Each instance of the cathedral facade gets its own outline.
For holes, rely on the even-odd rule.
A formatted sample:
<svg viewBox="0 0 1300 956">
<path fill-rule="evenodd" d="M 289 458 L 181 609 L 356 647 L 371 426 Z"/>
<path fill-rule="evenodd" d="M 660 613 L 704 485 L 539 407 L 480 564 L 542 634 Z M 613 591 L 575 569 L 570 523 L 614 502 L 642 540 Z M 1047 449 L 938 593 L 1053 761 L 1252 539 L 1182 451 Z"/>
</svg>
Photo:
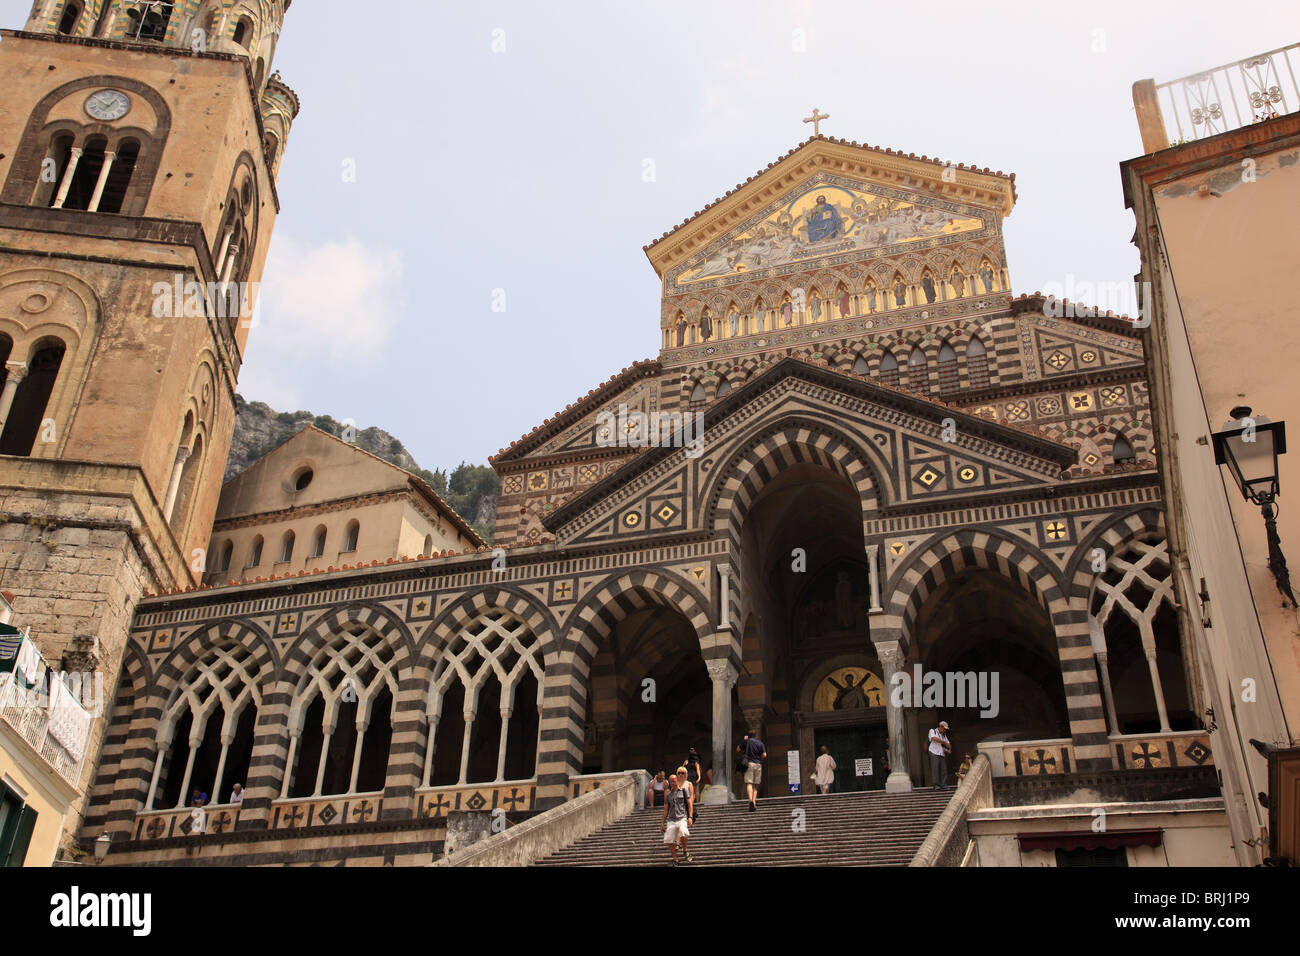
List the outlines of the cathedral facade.
<svg viewBox="0 0 1300 956">
<path fill-rule="evenodd" d="M 257 279 L 276 210 L 275 175 L 297 99 L 268 69 L 286 3 L 175 3 L 160 24 L 151 5 L 49 3 L 3 45 L 11 68 L 42 79 L 4 168 L 8 243 L 0 277 L 4 316 L 62 309 L 62 338 L 39 320 L 3 320 L 10 349 L 45 391 L 18 391 L 24 427 L 3 462 L 32 513 L 69 501 L 51 520 L 23 525 L 29 602 L 54 601 L 62 585 L 38 554 L 57 534 L 86 531 L 127 563 L 105 568 L 104 595 L 85 598 L 113 691 L 80 834 L 84 844 L 109 834 L 118 863 L 428 863 L 439 856 L 452 814 L 497 811 L 514 821 L 587 793 L 624 771 L 673 769 L 694 745 L 715 783 L 705 799 L 728 800 L 736 742 L 757 733 L 771 755 L 764 794 L 802 792 L 821 747 L 838 756 L 846 788 L 903 791 L 928 785 L 927 728 L 948 720 L 955 754 L 982 755 L 1028 806 L 1041 793 L 1123 780 L 1149 797 L 1214 791 L 1214 751 L 1171 577 L 1140 330 L 1131 320 L 1012 290 L 1001 230 L 1017 199 L 1013 176 L 815 135 L 645 248 L 661 283 L 658 358 L 633 363 L 505 449 L 492 461 L 501 481 L 495 543 L 378 558 L 251 576 L 188 555 L 208 548 L 233 421 L 233 395 L 247 327 L 209 317 L 139 322 L 181 261 L 199 283 Z M 100 494 L 137 511 L 91 529 L 71 513 Z M 328 465 L 303 452 L 264 482 L 284 489 Z M 54 654 L 68 619 L 52 604 L 45 651 Z M 158 53 L 193 58 L 191 73 L 178 85 Z M 147 396 L 106 387 L 106 381 L 150 381 Z M 221 117 L 194 107 L 200 95 L 227 106 Z M 212 49 L 191 50 L 193 30 L 211 31 Z M 160 370 L 151 377 L 117 363 L 143 360 Z M 109 249 L 139 242 L 133 265 Z M 59 440 L 34 443 L 48 417 Z M 44 248 L 60 232 L 62 260 Z"/>
</svg>

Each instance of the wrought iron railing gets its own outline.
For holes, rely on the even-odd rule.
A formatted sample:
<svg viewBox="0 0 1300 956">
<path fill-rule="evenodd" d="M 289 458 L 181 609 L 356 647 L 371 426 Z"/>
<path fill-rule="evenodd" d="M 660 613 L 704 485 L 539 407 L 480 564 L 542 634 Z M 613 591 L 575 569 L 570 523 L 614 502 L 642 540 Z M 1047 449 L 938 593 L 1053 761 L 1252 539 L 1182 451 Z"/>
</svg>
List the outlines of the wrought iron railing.
<svg viewBox="0 0 1300 956">
<path fill-rule="evenodd" d="M 1171 144 L 1204 138 L 1292 112 L 1300 108 L 1300 88 L 1297 84 L 1297 75 L 1300 71 L 1300 42 L 1158 85 L 1156 90 L 1167 133 Z"/>
</svg>

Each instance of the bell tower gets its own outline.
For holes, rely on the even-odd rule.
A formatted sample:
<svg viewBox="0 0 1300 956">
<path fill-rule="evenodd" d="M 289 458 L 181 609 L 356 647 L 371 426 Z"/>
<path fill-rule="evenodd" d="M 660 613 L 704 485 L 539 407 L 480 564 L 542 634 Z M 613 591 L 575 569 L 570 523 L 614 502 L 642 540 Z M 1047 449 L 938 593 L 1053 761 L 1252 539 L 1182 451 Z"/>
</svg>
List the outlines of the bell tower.
<svg viewBox="0 0 1300 956">
<path fill-rule="evenodd" d="M 235 422 L 235 391 L 278 204 L 276 177 L 299 104 L 294 92 L 270 71 L 289 0 L 37 0 L 24 31 L 1 31 L 0 78 L 7 92 L 0 124 L 0 588 L 14 593 L 15 623 L 28 627 L 49 662 L 92 663 L 112 691 L 135 604 L 143 593 L 198 586 Z"/>
</svg>

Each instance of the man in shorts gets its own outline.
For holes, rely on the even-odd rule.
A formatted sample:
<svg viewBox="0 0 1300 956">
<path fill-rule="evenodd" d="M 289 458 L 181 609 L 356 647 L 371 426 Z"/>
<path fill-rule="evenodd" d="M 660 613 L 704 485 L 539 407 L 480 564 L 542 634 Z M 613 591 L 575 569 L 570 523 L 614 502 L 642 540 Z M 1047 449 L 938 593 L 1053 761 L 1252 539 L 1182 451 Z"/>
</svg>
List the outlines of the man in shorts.
<svg viewBox="0 0 1300 956">
<path fill-rule="evenodd" d="M 746 735 L 742 744 L 737 747 L 737 751 L 742 753 L 747 763 L 744 773 L 744 780 L 746 787 L 750 812 L 756 811 L 756 804 L 758 788 L 762 780 L 763 760 L 767 758 L 767 754 L 764 743 L 756 736 Z"/>
<path fill-rule="evenodd" d="M 686 862 L 694 862 L 687 848 L 687 839 L 689 835 L 688 821 L 693 809 L 693 801 L 688 789 L 682 789 L 677 774 L 671 774 L 668 779 L 668 789 L 665 795 L 664 810 L 661 822 L 661 831 L 664 835 L 664 843 L 669 845 L 674 865 L 679 865 L 682 861 L 678 858 L 677 845 L 680 842 Z"/>
</svg>

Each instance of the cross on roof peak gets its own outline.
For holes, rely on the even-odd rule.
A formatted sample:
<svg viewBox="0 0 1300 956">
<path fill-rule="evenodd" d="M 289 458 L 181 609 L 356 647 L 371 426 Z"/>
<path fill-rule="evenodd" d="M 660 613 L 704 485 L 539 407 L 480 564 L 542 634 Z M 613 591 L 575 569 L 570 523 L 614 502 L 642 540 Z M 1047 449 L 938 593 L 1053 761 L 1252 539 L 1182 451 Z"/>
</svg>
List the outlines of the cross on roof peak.
<svg viewBox="0 0 1300 956">
<path fill-rule="evenodd" d="M 821 121 L 825 120 L 830 118 L 830 114 L 821 114 L 817 108 L 815 107 L 811 116 L 802 120 L 805 124 L 810 123 L 814 125 L 814 135 L 820 135 L 820 131 L 819 126 Z"/>
</svg>

